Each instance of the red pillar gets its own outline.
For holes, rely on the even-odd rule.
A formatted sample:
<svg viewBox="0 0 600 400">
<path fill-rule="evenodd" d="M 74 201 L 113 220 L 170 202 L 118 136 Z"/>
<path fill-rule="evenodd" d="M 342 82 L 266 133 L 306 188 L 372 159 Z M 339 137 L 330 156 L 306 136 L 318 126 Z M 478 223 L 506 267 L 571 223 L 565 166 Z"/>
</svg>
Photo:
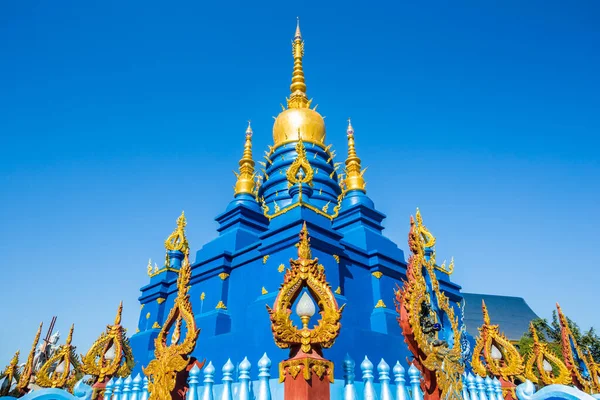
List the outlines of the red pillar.
<svg viewBox="0 0 600 400">
<path fill-rule="evenodd" d="M 333 381 L 333 363 L 325 359 L 315 352 L 309 354 L 299 351 L 296 355 L 291 358 L 280 363 L 280 381 L 284 381 L 284 398 L 296 400 L 330 400 L 330 385 Z"/>
</svg>

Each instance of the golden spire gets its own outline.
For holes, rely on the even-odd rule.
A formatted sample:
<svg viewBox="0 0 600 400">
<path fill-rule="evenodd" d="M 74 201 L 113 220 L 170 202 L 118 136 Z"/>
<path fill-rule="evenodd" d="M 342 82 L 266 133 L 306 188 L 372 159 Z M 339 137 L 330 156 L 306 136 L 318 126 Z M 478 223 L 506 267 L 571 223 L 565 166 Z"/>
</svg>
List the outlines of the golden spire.
<svg viewBox="0 0 600 400">
<path fill-rule="evenodd" d="M 117 314 L 115 318 L 114 325 L 120 325 L 122 312 L 123 308 L 123 302 L 121 301 L 118 308 Z"/>
<path fill-rule="evenodd" d="M 294 60 L 294 66 L 292 79 L 292 83 L 290 87 L 291 95 L 288 100 L 287 98 L 288 108 L 307 108 L 310 106 L 310 102 L 307 97 L 306 92 L 306 86 L 302 62 L 304 54 L 304 42 L 300 30 L 299 18 L 297 18 L 297 25 L 294 39 L 292 43 L 292 47 Z"/>
<path fill-rule="evenodd" d="M 187 239 L 185 235 L 185 228 L 187 224 L 185 216 L 183 210 L 181 214 L 177 220 L 177 227 L 165 241 L 165 247 L 167 251 L 180 251 L 185 254 L 189 247 Z M 168 263 L 166 266 L 169 267 Z"/>
<path fill-rule="evenodd" d="M 482 298 L 482 309 L 484 325 L 491 325 L 491 321 L 488 312 L 487 307 L 484 300 Z"/>
<path fill-rule="evenodd" d="M 242 194 L 244 193 L 252 195 L 254 194 L 254 190 L 255 184 L 254 180 L 255 174 L 254 167 L 255 163 L 252 158 L 252 144 L 251 140 L 253 133 L 250 122 L 249 120 L 246 132 L 243 156 L 239 162 L 239 173 L 233 171 L 237 178 L 237 180 L 234 191 L 234 195 Z"/>
<path fill-rule="evenodd" d="M 287 101 L 287 108 L 282 111 L 276 119 L 273 128 L 273 135 L 275 146 L 290 142 L 297 141 L 301 134 L 304 141 L 316 144 L 323 145 L 325 140 L 325 125 L 323 117 L 313 109 L 309 108 L 312 101 L 308 99 L 306 92 L 307 88 L 305 81 L 303 68 L 304 42 L 301 34 L 298 18 L 295 34 L 292 43 L 292 51 L 294 62 L 292 81 L 290 88 L 291 94 Z"/>
<path fill-rule="evenodd" d="M 348 139 L 348 157 L 345 163 L 346 165 L 346 177 L 344 181 L 345 185 L 345 190 L 359 190 L 365 192 L 366 183 L 363 177 L 366 168 L 361 171 L 361 161 L 356 153 L 354 135 L 354 130 L 351 124 L 351 120 L 348 119 L 347 135 Z"/>
<path fill-rule="evenodd" d="M 297 246 L 298 248 L 298 258 L 301 260 L 312 260 L 312 255 L 310 247 L 310 239 L 305 221 L 299 235 L 300 240 Z"/>
<path fill-rule="evenodd" d="M 33 373 L 33 364 L 35 353 L 36 348 L 42 331 L 43 321 L 40 324 L 27 360 L 23 368 L 20 379 L 17 385 L 17 390 L 24 391 L 30 383 L 31 377 Z"/>
</svg>

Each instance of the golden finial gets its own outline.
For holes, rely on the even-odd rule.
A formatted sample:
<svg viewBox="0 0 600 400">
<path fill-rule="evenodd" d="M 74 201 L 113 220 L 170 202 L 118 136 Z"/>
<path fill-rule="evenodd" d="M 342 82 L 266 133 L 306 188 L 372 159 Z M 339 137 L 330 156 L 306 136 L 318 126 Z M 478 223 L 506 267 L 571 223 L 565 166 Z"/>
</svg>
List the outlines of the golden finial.
<svg viewBox="0 0 600 400">
<path fill-rule="evenodd" d="M 187 222 L 183 210 L 181 214 L 177 220 L 177 227 L 165 241 L 165 247 L 167 251 L 180 251 L 185 254 L 189 249 L 189 245 L 185 233 L 185 229 Z M 169 258 L 167 253 L 166 263 L 166 267 L 169 267 Z"/>
<path fill-rule="evenodd" d="M 69 333 L 66 340 L 66 345 L 69 346 L 71 345 L 74 329 L 74 325 L 73 323 L 70 329 Z"/>
<path fill-rule="evenodd" d="M 114 325 L 120 325 L 121 321 L 122 312 L 123 308 L 123 303 L 121 300 L 118 308 L 117 313 L 117 314 L 115 318 Z"/>
<path fill-rule="evenodd" d="M 482 298 L 482 306 L 483 320 L 485 325 L 490 325 L 491 323 L 491 321 L 488 312 L 487 307 L 484 300 Z"/>
<path fill-rule="evenodd" d="M 298 258 L 301 260 L 312 260 L 312 255 L 310 247 L 310 239 L 305 221 L 299 235 L 300 240 L 297 246 L 298 248 Z"/>
<path fill-rule="evenodd" d="M 26 389 L 30 382 L 33 371 L 33 364 L 35 353 L 36 348 L 42 331 L 43 322 L 41 322 L 35 337 L 27 360 L 24 366 L 22 371 L 21 376 L 17 385 L 17 389 L 22 392 Z"/>
<path fill-rule="evenodd" d="M 538 343 L 539 341 L 539 340 L 536 329 L 535 328 L 533 322 L 530 322 L 530 332 L 531 332 L 534 343 Z"/>
<path fill-rule="evenodd" d="M 236 195 L 244 193 L 252 195 L 256 186 L 254 181 L 255 175 L 254 167 L 255 163 L 252 158 L 252 142 L 251 140 L 253 133 L 251 126 L 251 121 L 248 121 L 248 125 L 246 132 L 243 156 L 239 162 L 239 173 L 233 171 L 237 178 L 236 184 L 234 190 L 234 195 Z"/>
<path fill-rule="evenodd" d="M 290 85 L 291 94 L 290 98 L 287 100 L 288 108 L 308 108 L 310 104 L 306 94 L 306 87 L 302 61 L 304 54 L 304 42 L 300 31 L 299 18 L 297 20 L 297 25 L 294 39 L 292 43 L 294 62 L 294 66 L 291 87 Z"/>
<path fill-rule="evenodd" d="M 354 134 L 354 130 L 351 124 L 351 120 L 348 119 L 347 135 L 348 141 L 348 157 L 345 162 L 346 166 L 346 177 L 344 181 L 346 190 L 359 190 L 365 192 L 366 183 L 363 177 L 366 168 L 361 171 L 361 160 L 356 154 Z"/>
</svg>

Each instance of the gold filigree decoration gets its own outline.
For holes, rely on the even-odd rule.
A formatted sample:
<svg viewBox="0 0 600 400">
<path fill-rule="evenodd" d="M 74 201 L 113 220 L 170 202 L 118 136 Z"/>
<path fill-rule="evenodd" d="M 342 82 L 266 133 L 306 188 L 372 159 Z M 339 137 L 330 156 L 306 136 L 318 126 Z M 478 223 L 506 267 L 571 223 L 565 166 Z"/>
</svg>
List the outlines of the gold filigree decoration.
<svg viewBox="0 0 600 400">
<path fill-rule="evenodd" d="M 312 168 L 306 156 L 306 151 L 300 134 L 298 141 L 295 147 L 297 153 L 297 157 L 288 169 L 286 173 L 286 177 L 288 181 L 288 188 L 295 184 L 300 184 L 298 185 L 306 184 L 312 187 L 313 183 L 314 170 Z"/>
<path fill-rule="evenodd" d="M 151 314 L 149 311 L 146 315 L 146 319 L 149 319 L 151 315 Z"/>
<path fill-rule="evenodd" d="M 268 294 L 268 292 L 264 286 L 263 286 L 261 290 L 261 294 L 263 295 Z"/>
<path fill-rule="evenodd" d="M 227 309 L 227 308 L 223 301 L 221 300 L 220 299 L 215 308 L 216 309 L 228 310 Z"/>
<path fill-rule="evenodd" d="M 384 274 L 380 271 L 376 271 L 372 272 L 372 274 L 375 278 L 380 279 L 383 275 Z"/>
<path fill-rule="evenodd" d="M 566 366 L 570 373 L 573 384 L 581 390 L 587 393 L 595 393 L 600 388 L 596 388 L 592 380 L 583 376 L 581 369 L 582 368 L 586 369 L 591 375 L 591 369 L 589 364 L 586 359 L 584 354 L 577 343 L 566 318 L 562 311 L 559 304 L 557 302 L 557 311 L 561 328 L 561 347 L 564 361 Z"/>
<path fill-rule="evenodd" d="M 79 359 L 75 351 L 75 347 L 71 345 L 74 328 L 74 325 L 72 325 L 65 344 L 61 346 L 57 352 L 44 363 L 36 374 L 36 384 L 41 387 L 48 388 L 64 388 L 71 391 L 76 382 L 81 376 L 81 367 Z M 51 372 L 52 367 L 62 365 L 62 372 L 57 367 Z"/>
<path fill-rule="evenodd" d="M 167 299 L 163 298 L 160 297 L 156 299 L 156 301 L 159 305 L 163 303 L 163 302 Z"/>
<path fill-rule="evenodd" d="M 318 258 L 312 258 L 307 227 L 305 222 L 301 231 L 298 246 L 298 256 L 296 260 L 290 259 L 290 267 L 284 275 L 284 281 L 280 288 L 272 309 L 266 306 L 270 316 L 275 342 L 279 348 L 288 348 L 298 346 L 305 353 L 311 353 L 313 349 L 328 348 L 332 346 L 339 333 L 341 327 L 340 320 L 344 306 L 339 307 L 330 286 L 326 281 L 324 270 L 319 268 Z M 307 289 L 318 305 L 321 318 L 312 330 L 306 325 L 300 329 L 296 327 L 290 318 L 292 304 L 301 293 L 303 288 Z"/>
<path fill-rule="evenodd" d="M 286 373 L 286 369 L 290 376 L 294 379 L 302 372 L 303 378 L 308 381 L 311 377 L 311 369 L 319 379 L 323 379 L 324 375 L 332 384 L 334 380 L 333 372 L 334 366 L 332 362 L 324 359 L 303 358 L 301 359 L 293 359 L 282 361 L 279 365 L 279 381 L 280 383 L 285 381 Z"/>
<path fill-rule="evenodd" d="M 0 396 L 8 396 L 11 392 L 10 388 L 15 381 L 18 383 L 20 379 L 19 367 L 18 366 L 19 360 L 19 356 L 20 352 L 18 350 L 11 360 L 9 364 L 0 374 L 0 379 L 4 379 L 3 385 L 0 388 Z M 19 389 L 13 391 L 13 394 L 15 392 Z"/>
<path fill-rule="evenodd" d="M 140 331 L 140 329 L 138 328 L 136 328 L 136 333 L 139 333 Z"/>
<path fill-rule="evenodd" d="M 379 299 L 375 306 L 375 308 L 386 308 L 386 306 L 382 299 Z"/>
<path fill-rule="evenodd" d="M 270 209 L 263 198 L 260 199 L 261 206 L 263 211 L 263 215 L 270 220 L 276 217 L 284 214 L 298 207 L 304 207 L 313 211 L 314 212 L 331 220 L 335 219 L 339 214 L 341 207 L 341 203 L 346 192 L 342 191 L 338 197 L 336 206 L 333 209 L 333 213 L 329 214 L 314 206 L 308 203 L 304 202 L 301 198 L 296 202 L 289 205 L 278 211 L 276 211 L 272 214 L 269 214 Z"/>
<path fill-rule="evenodd" d="M 170 260 L 168 252 L 171 251 L 179 251 L 187 255 L 189 248 L 189 244 L 186 237 L 185 232 L 185 228 L 187 224 L 184 212 L 178 217 L 177 222 L 177 227 L 165 241 L 165 249 L 167 250 L 165 258 L 165 268 L 160 271 L 155 271 L 154 276 L 161 272 L 165 269 L 170 269 Z"/>
<path fill-rule="evenodd" d="M 265 255 L 262 260 L 263 264 L 267 264 L 266 263 L 269 257 L 269 255 Z"/>
<path fill-rule="evenodd" d="M 206 293 L 204 292 L 202 292 L 200 296 L 200 298 L 203 302 L 204 301 L 206 297 Z"/>
<path fill-rule="evenodd" d="M 533 339 L 533 348 L 525 366 L 525 377 L 534 383 L 541 383 L 544 385 L 551 385 L 556 384 L 569 385 L 571 381 L 570 373 L 566 366 L 559 357 L 549 350 L 547 344 L 540 341 L 533 323 L 530 323 L 530 329 Z M 554 375 L 553 371 L 546 371 L 545 364 L 558 371 L 558 376 Z"/>
<path fill-rule="evenodd" d="M 229 274 L 224 272 L 219 274 L 218 273 L 219 278 L 224 281 L 226 279 L 231 275 Z"/>
<path fill-rule="evenodd" d="M 177 374 L 185 369 L 190 361 L 189 355 L 195 348 L 199 333 L 196 324 L 189 296 L 191 269 L 189 258 L 189 250 L 187 248 L 177 281 L 177 296 L 163 326 L 154 342 L 155 348 L 155 359 L 150 362 L 147 367 L 142 369 L 149 381 L 148 386 L 150 394 L 150 400 L 161 400 L 171 398 L 171 393 L 175 387 Z M 180 343 L 180 329 L 182 320 L 186 323 L 185 337 Z M 175 324 L 171 344 L 167 346 L 167 336 Z"/>
<path fill-rule="evenodd" d="M 483 377 L 487 377 L 488 373 L 509 382 L 515 383 L 515 380 L 523 381 L 524 363 L 520 354 L 514 346 L 504 335 L 500 333 L 498 325 L 492 325 L 485 303 L 482 299 L 482 307 L 484 323 L 479 329 L 480 334 L 476 340 L 471 363 L 474 372 Z M 502 358 L 495 357 L 491 354 L 494 352 L 499 354 Z"/>
<path fill-rule="evenodd" d="M 179 273 L 179 270 L 174 268 L 168 267 L 164 267 L 161 269 L 157 269 L 159 268 L 155 266 L 155 269 L 150 276 L 151 278 L 156 276 L 164 272 L 172 272 Z M 167 253 L 167 257 L 168 259 L 168 255 Z"/>
<path fill-rule="evenodd" d="M 22 393 L 24 393 L 31 381 L 33 373 L 34 365 L 34 360 L 36 348 L 38 344 L 42 329 L 43 323 L 40 323 L 38 330 L 35 337 L 30 351 L 27 360 L 22 369 L 20 378 L 17 384 L 17 389 Z"/>
<path fill-rule="evenodd" d="M 101 383 L 109 379 L 114 376 L 124 378 L 131 374 L 134 364 L 133 354 L 127 337 L 125 328 L 121 324 L 121 316 L 123 307 L 121 302 L 113 325 L 108 325 L 106 331 L 93 344 L 85 356 L 82 356 L 82 372 L 96 377 L 95 382 Z M 110 350 L 113 353 L 111 357 L 105 357 Z"/>
<path fill-rule="evenodd" d="M 409 234 L 409 245 L 411 252 L 407 269 L 407 279 L 402 289 L 398 288 L 395 292 L 396 311 L 401 315 L 398 319 L 409 348 L 415 357 L 415 365 L 425 377 L 421 382 L 421 388 L 425 394 L 425 399 L 462 400 L 462 382 L 461 377 L 465 368 L 461 360 L 461 350 L 459 345 L 461 336 L 457 318 L 447 296 L 441 290 L 435 272 L 435 238 L 424 225 L 418 208 L 415 218 L 411 217 L 411 226 Z M 425 329 L 422 319 L 422 310 L 434 307 L 439 311 L 425 316 L 430 322 L 442 323 L 440 313 L 446 314 L 447 319 L 446 328 L 453 337 L 442 341 L 437 330 Z"/>
<path fill-rule="evenodd" d="M 335 291 L 336 294 L 341 294 L 341 288 L 339 285 Z"/>
<path fill-rule="evenodd" d="M 443 262 L 441 266 L 436 266 L 435 268 L 440 271 L 448 275 L 450 275 L 453 273 L 454 269 L 454 258 L 452 258 L 450 263 L 446 268 L 446 261 Z"/>
<path fill-rule="evenodd" d="M 145 304 L 141 304 L 140 306 L 140 310 L 142 310 L 144 308 Z"/>
<path fill-rule="evenodd" d="M 284 264 L 280 264 L 278 268 L 278 272 L 282 273 L 283 271 L 284 273 L 285 268 Z"/>
<path fill-rule="evenodd" d="M 152 326 L 151 328 L 154 329 L 160 329 L 161 327 L 161 325 L 156 321 L 155 321 Z"/>
<path fill-rule="evenodd" d="M 339 264 L 340 263 L 340 259 L 339 255 L 334 254 L 333 257 L 337 264 Z"/>
</svg>

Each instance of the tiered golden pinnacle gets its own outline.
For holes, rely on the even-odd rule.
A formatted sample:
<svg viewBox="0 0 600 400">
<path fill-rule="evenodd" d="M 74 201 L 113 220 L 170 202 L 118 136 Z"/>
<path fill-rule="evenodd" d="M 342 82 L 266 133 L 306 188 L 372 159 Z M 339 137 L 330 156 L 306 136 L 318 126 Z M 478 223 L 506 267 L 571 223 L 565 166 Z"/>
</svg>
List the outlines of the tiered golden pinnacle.
<svg viewBox="0 0 600 400">
<path fill-rule="evenodd" d="M 292 83 L 290 87 L 291 93 L 290 97 L 287 101 L 288 108 L 309 108 L 311 101 L 307 99 L 306 90 L 307 89 L 304 75 L 302 61 L 304 54 L 304 42 L 300 31 L 299 18 L 297 21 L 297 25 L 294 39 L 292 43 L 294 62 L 294 66 L 292 79 Z"/>
<path fill-rule="evenodd" d="M 346 177 L 344 180 L 344 190 L 348 191 L 351 190 L 358 190 L 366 192 L 366 183 L 363 176 L 367 168 L 361 170 L 361 159 L 357 156 L 355 146 L 354 131 L 349 118 L 348 120 L 347 134 L 348 142 L 348 156 L 345 163 Z"/>
<path fill-rule="evenodd" d="M 246 132 L 243 156 L 239 162 L 239 173 L 234 171 L 237 179 L 234 189 L 234 195 L 245 194 L 254 195 L 254 192 L 256 184 L 254 180 L 256 174 L 254 169 L 255 163 L 252 158 L 252 141 L 251 141 L 253 133 L 250 122 L 249 120 Z"/>
</svg>

